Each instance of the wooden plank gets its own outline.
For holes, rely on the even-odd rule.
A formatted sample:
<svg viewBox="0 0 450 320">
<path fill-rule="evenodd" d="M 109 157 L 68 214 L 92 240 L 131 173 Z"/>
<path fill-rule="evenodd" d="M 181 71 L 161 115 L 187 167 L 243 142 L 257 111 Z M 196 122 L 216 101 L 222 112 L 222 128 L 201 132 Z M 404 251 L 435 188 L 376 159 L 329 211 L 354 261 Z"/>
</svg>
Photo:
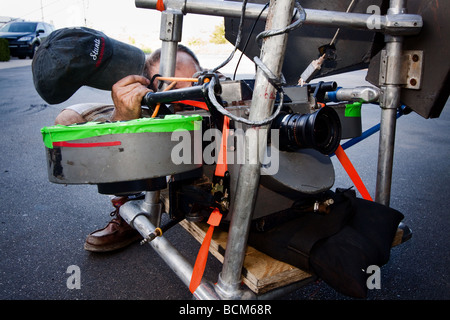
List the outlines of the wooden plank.
<svg viewBox="0 0 450 320">
<path fill-rule="evenodd" d="M 311 274 L 286 263 L 274 259 L 250 246 L 248 246 L 246 252 L 242 273 L 244 283 L 256 294 L 261 294 L 280 287 L 311 277 Z M 210 250 L 211 254 L 223 263 L 225 252 L 228 232 L 216 228 L 211 241 Z M 205 223 L 195 223 L 184 220 L 180 223 L 197 241 L 202 242 L 209 226 Z"/>
<path fill-rule="evenodd" d="M 402 229 L 398 228 L 395 235 L 391 246 L 394 247 L 399 245 L 403 243 L 403 235 L 404 231 Z"/>
</svg>

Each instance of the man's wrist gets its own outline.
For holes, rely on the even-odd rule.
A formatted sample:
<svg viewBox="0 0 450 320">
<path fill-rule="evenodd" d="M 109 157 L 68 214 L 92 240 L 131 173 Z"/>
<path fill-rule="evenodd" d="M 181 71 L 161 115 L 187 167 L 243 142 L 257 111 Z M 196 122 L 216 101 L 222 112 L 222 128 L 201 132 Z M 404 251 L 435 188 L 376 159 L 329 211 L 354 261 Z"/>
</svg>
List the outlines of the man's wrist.
<svg viewBox="0 0 450 320">
<path fill-rule="evenodd" d="M 123 121 L 136 119 L 140 117 L 141 115 L 141 110 L 139 110 L 138 114 L 137 112 L 133 112 L 125 115 L 119 112 L 117 112 L 117 108 L 115 108 L 110 118 L 111 121 Z"/>
</svg>

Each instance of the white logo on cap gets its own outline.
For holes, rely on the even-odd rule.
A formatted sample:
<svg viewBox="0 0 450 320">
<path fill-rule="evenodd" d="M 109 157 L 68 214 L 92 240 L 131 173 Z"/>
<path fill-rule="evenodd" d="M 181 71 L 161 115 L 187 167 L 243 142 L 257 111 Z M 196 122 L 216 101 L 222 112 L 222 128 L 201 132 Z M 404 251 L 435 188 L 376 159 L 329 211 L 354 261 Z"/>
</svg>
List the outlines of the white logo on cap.
<svg viewBox="0 0 450 320">
<path fill-rule="evenodd" d="M 97 60 L 100 48 L 100 43 L 101 43 L 100 39 L 94 39 L 94 48 L 91 52 L 90 55 L 95 62 Z"/>
</svg>

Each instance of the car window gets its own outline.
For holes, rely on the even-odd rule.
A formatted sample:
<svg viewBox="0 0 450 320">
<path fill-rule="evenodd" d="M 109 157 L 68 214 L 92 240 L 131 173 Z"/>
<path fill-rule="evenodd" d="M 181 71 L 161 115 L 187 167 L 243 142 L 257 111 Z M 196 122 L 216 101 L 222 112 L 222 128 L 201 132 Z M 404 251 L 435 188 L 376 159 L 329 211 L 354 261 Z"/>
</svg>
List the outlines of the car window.
<svg viewBox="0 0 450 320">
<path fill-rule="evenodd" d="M 42 23 L 38 23 L 36 30 L 36 31 L 39 30 L 44 30 L 44 32 L 46 35 L 47 31 Z"/>
<path fill-rule="evenodd" d="M 21 23 L 15 22 L 17 23 L 13 23 L 5 25 L 1 30 L 3 32 L 34 32 L 36 29 L 36 23 Z"/>
<path fill-rule="evenodd" d="M 9 32 L 9 30 L 10 24 L 6 24 L 4 25 L 0 28 L 0 32 Z"/>
<path fill-rule="evenodd" d="M 52 25 L 48 24 L 44 24 L 45 30 L 47 34 L 50 34 L 54 29 Z"/>
</svg>

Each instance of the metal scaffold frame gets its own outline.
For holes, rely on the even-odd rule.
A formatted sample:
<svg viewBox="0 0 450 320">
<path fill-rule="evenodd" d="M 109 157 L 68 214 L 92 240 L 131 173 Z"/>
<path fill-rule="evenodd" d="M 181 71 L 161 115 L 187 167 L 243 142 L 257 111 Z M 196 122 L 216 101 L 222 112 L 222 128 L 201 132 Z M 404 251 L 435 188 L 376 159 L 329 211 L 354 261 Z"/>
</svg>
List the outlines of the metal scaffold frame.
<svg viewBox="0 0 450 320">
<path fill-rule="evenodd" d="M 380 16 L 378 32 L 385 33 L 386 51 L 389 62 L 386 70 L 389 80 L 381 88 L 380 106 L 382 110 L 381 115 L 378 165 L 375 201 L 389 206 L 392 172 L 397 109 L 400 105 L 400 84 L 395 78 L 395 74 L 400 74 L 403 36 L 417 34 L 421 30 L 422 20 L 419 15 L 405 14 L 405 0 L 391 0 L 387 15 Z M 240 299 L 255 298 L 252 292 L 241 290 L 241 274 L 254 204 L 260 177 L 260 163 L 257 161 L 242 165 L 239 175 L 236 196 L 230 210 L 231 220 L 223 266 L 216 285 L 204 279 L 193 294 L 196 299 Z M 181 40 L 183 16 L 190 13 L 228 17 L 240 17 L 243 10 L 242 2 L 211 0 L 165 0 L 161 18 L 160 38 L 162 42 L 161 51 L 160 74 L 165 77 L 174 77 L 177 46 Z M 121 206 L 121 216 L 145 237 L 154 232 L 162 208 L 157 205 L 159 198 L 159 191 L 147 193 L 145 200 L 128 202 Z M 371 31 L 367 24 L 370 14 L 304 9 L 306 17 L 302 23 L 320 26 L 330 26 L 338 28 L 353 28 Z M 255 81 L 254 96 L 250 109 L 249 119 L 256 121 L 264 119 L 271 115 L 275 100 L 266 98 L 276 90 L 260 67 L 258 67 Z M 188 287 L 192 276 L 193 268 L 177 249 L 176 249 L 162 235 L 149 243 Z M 286 48 L 288 33 L 281 34 L 264 39 L 259 60 L 275 77 L 279 78 Z M 266 20 L 266 30 L 282 29 L 288 27 L 298 11 L 294 10 L 296 0 L 271 0 L 269 7 L 260 17 Z M 245 8 L 245 18 L 257 19 L 264 5 L 248 3 Z M 157 9 L 158 0 L 135 0 L 136 8 Z M 263 137 L 259 142 L 261 153 L 267 143 L 267 137 Z M 256 297 L 260 299 L 271 298 L 273 294 Z M 258 130 L 257 126 L 248 130 Z M 278 290 L 279 295 L 286 292 Z"/>
</svg>

